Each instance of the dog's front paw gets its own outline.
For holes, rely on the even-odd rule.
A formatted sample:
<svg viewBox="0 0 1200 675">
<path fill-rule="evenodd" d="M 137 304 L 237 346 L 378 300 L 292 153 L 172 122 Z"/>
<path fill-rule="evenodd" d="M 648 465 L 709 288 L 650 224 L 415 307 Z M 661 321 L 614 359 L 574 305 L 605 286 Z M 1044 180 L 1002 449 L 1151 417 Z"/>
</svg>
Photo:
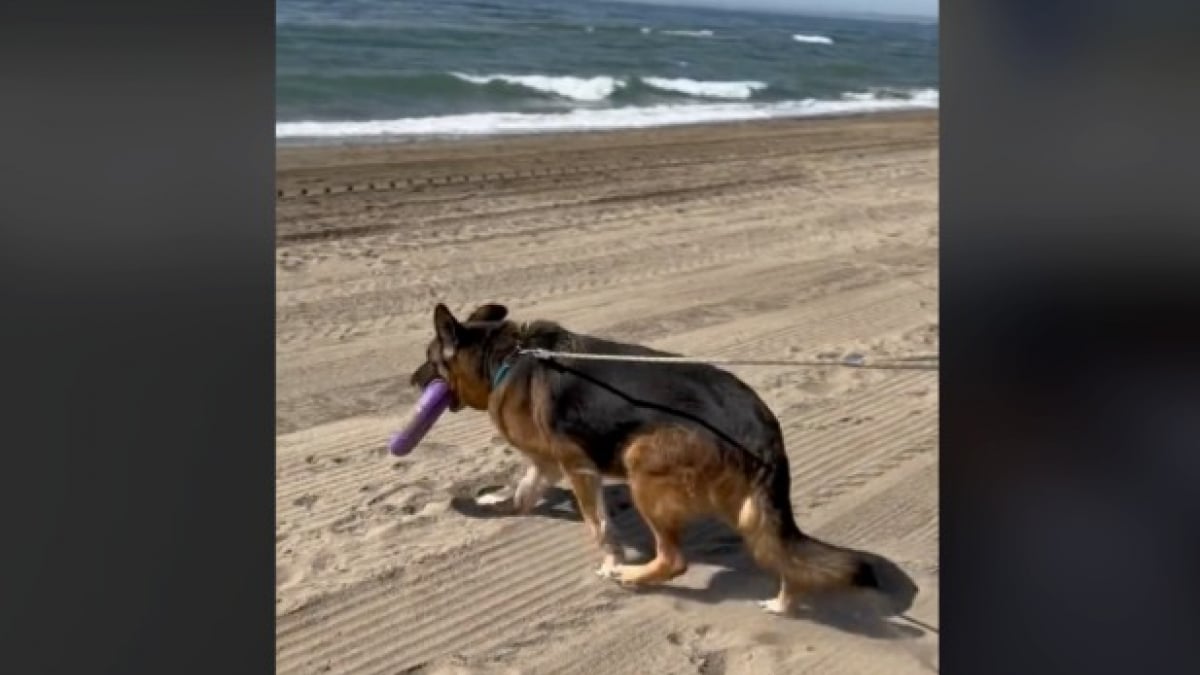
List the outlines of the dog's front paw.
<svg viewBox="0 0 1200 675">
<path fill-rule="evenodd" d="M 477 505 L 481 506 L 494 508 L 503 505 L 511 507 L 513 503 L 513 499 L 511 495 L 506 495 L 500 492 L 489 492 L 476 497 L 475 501 Z"/>
<path fill-rule="evenodd" d="M 617 563 L 608 566 L 602 565 L 598 573 L 603 577 L 615 582 L 623 588 L 632 589 L 647 583 L 648 578 L 645 572 L 645 565 L 632 565 L 621 563 Z M 600 574 L 602 569 L 604 573 Z"/>
<path fill-rule="evenodd" d="M 508 494 L 498 491 L 485 493 L 474 498 L 474 502 L 476 507 L 482 510 L 495 515 L 515 515 L 518 511 L 516 503 L 512 494 Z"/>
<path fill-rule="evenodd" d="M 595 574 L 601 578 L 611 580 L 617 580 L 620 576 L 620 570 L 622 566 L 619 560 L 613 557 L 606 557 L 599 567 L 595 570 Z"/>
<path fill-rule="evenodd" d="M 775 615 L 785 615 L 789 614 L 790 610 L 779 598 L 774 598 L 769 600 L 757 601 L 756 605 L 765 612 Z"/>
</svg>

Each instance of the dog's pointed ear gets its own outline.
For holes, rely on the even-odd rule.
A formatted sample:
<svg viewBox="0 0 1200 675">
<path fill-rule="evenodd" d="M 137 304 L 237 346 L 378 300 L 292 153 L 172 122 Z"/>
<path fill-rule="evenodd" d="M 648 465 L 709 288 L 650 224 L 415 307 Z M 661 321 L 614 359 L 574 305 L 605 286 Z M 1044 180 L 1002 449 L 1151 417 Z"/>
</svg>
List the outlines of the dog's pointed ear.
<svg viewBox="0 0 1200 675">
<path fill-rule="evenodd" d="M 508 309 L 502 305 L 493 303 L 489 303 L 478 306 L 468 317 L 468 321 L 482 321 L 491 322 L 502 321 L 508 314 Z"/>
<path fill-rule="evenodd" d="M 438 303 L 434 311 L 434 326 L 445 356 L 449 358 L 457 347 L 462 329 L 461 325 L 446 306 L 442 303 Z"/>
</svg>

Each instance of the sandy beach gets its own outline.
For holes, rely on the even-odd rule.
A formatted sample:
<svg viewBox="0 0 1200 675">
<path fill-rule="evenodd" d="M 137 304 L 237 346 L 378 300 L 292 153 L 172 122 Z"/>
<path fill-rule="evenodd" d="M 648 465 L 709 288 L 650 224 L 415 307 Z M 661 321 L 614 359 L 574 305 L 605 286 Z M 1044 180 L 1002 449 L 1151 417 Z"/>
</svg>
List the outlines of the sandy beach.
<svg viewBox="0 0 1200 675">
<path fill-rule="evenodd" d="M 698 356 L 755 359 L 815 359 L 858 353 L 881 358 L 935 354 L 938 349 L 938 119 L 936 112 L 382 145 L 279 148 L 277 155 L 277 446 L 276 450 L 277 670 L 281 673 L 525 673 L 633 674 L 916 673 L 936 669 L 938 641 L 938 378 L 936 372 L 731 366 L 781 419 L 791 461 L 794 505 L 801 527 L 824 539 L 887 556 L 914 578 L 921 589 L 905 620 L 885 622 L 853 612 L 814 611 L 786 619 L 765 614 L 753 604 L 775 593 L 775 581 L 748 561 L 735 536 L 717 525 L 699 524 L 688 532 L 689 572 L 664 588 L 630 592 L 592 574 L 600 559 L 565 492 L 553 492 L 536 515 L 487 518 L 463 505 L 482 490 L 512 482 L 525 470 L 520 455 L 501 441 L 482 412 L 447 413 L 412 455 L 400 459 L 386 455 L 385 443 L 416 397 L 406 381 L 430 337 L 432 307 L 440 300 L 459 313 L 486 301 L 503 302 L 517 319 L 547 318 L 577 330 Z M 621 536 L 635 559 L 649 557 L 650 539 L 632 507 L 610 500 Z"/>
</svg>

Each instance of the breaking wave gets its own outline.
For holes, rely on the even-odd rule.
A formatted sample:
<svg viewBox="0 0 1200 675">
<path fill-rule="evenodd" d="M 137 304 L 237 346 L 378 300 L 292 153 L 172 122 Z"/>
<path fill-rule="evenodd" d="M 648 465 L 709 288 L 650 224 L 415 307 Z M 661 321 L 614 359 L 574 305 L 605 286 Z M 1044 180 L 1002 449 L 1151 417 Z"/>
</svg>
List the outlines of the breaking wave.
<svg viewBox="0 0 1200 675">
<path fill-rule="evenodd" d="M 494 112 L 365 121 L 310 121 L 280 122 L 276 124 L 276 137 L 282 139 L 321 139 L 374 138 L 394 136 L 450 136 L 553 132 L 652 127 L 699 123 L 868 113 L 912 109 L 936 109 L 939 104 L 938 90 L 927 89 L 908 92 L 850 92 L 835 100 L 812 99 L 759 104 L 747 102 L 729 103 L 702 103 L 611 108 L 581 108 L 559 113 L 515 113 Z"/>
<path fill-rule="evenodd" d="M 748 99 L 757 91 L 764 90 L 768 87 L 767 83 L 756 81 L 700 81 L 684 78 L 670 78 L 644 77 L 640 80 L 645 84 L 656 89 L 675 92 L 703 98 L 738 99 Z"/>
<path fill-rule="evenodd" d="M 812 44 L 831 45 L 835 42 L 831 38 L 821 35 L 816 35 L 794 34 L 792 37 L 794 41 L 798 42 Z"/>
<path fill-rule="evenodd" d="M 603 75 L 590 77 L 568 76 L 495 74 L 475 75 L 455 72 L 450 74 L 461 81 L 478 85 L 487 85 L 498 83 L 525 88 L 540 93 L 581 102 L 597 102 L 610 98 L 619 91 L 632 89 L 638 86 L 664 92 L 702 98 L 743 100 L 750 98 L 754 93 L 768 88 L 767 83 L 758 81 L 704 81 L 685 78 L 641 77 L 621 78 Z"/>
<path fill-rule="evenodd" d="M 715 35 L 714 31 L 706 29 L 701 30 L 664 30 L 659 32 L 664 35 L 691 37 L 712 37 Z"/>
<path fill-rule="evenodd" d="M 494 82 L 502 82 L 578 101 L 600 101 L 612 95 L 617 88 L 624 85 L 624 81 L 608 76 L 582 77 L 572 76 L 524 75 L 496 74 L 477 76 L 455 72 L 450 74 L 458 79 L 475 84 L 485 85 Z"/>
</svg>

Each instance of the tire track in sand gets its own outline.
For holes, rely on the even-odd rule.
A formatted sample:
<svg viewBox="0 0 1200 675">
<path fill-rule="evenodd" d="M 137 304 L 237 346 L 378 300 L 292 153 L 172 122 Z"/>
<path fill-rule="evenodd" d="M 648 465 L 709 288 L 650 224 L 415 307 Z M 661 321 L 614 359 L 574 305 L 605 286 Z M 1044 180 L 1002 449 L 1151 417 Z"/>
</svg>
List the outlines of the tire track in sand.
<svg viewBox="0 0 1200 675">
<path fill-rule="evenodd" d="M 546 517 L 475 519 L 447 509 L 448 497 L 509 480 L 523 468 L 479 415 L 447 416 L 412 458 L 387 458 L 381 448 L 396 418 L 376 413 L 398 409 L 412 393 L 390 381 L 407 354 L 425 342 L 428 307 L 435 297 L 463 306 L 483 298 L 509 300 L 519 316 L 546 316 L 575 328 L 698 355 L 806 358 L 852 352 L 892 355 L 936 351 L 936 118 L 910 116 L 778 123 L 600 135 L 302 152 L 281 162 L 281 187 L 349 183 L 396 174 L 539 169 L 495 188 L 467 183 L 440 185 L 419 193 L 384 192 L 280 201 L 281 234 L 380 225 L 378 233 L 279 244 L 278 398 L 287 428 L 277 443 L 277 672 L 340 672 L 391 673 L 440 664 L 541 672 L 730 672 L 917 672 L 937 636 L 901 641 L 871 640 L 807 618 L 788 621 L 766 616 L 744 600 L 771 590 L 769 580 L 744 570 L 735 577 L 749 596 L 704 595 L 732 548 L 727 532 L 708 523 L 695 526 L 686 539 L 697 560 L 670 592 L 631 593 L 591 576 L 598 557 L 580 522 Z M 937 625 L 936 372 L 737 370 L 779 416 L 792 462 L 793 502 L 802 526 L 822 537 L 888 555 L 916 576 L 923 590 L 910 614 Z M 644 554 L 648 539 L 633 510 L 612 505 L 624 540 Z M 564 179 L 571 165 L 603 165 L 618 169 Z"/>
<path fill-rule="evenodd" d="M 583 615 L 623 600 L 623 592 L 589 574 L 598 560 L 579 523 L 513 518 L 500 536 L 471 547 L 471 562 L 452 557 L 433 562 L 428 570 L 405 570 L 390 578 L 378 579 L 278 620 L 279 667 L 336 663 L 333 672 L 372 672 L 372 666 L 396 670 L 417 665 L 441 653 L 446 644 L 455 644 L 457 653 L 484 653 L 490 644 L 518 638 L 548 607 Z M 805 440 L 805 457 L 819 468 L 807 471 L 802 463 L 792 471 L 798 487 L 792 498 L 799 505 L 804 497 L 799 486 L 838 479 L 837 467 L 819 469 L 820 460 L 842 454 L 860 442 L 871 448 L 873 456 L 855 461 L 861 464 L 879 463 L 919 446 L 931 451 L 930 440 L 934 435 L 933 414 L 927 414 L 923 424 L 912 424 L 908 414 L 898 414 L 848 440 L 840 429 L 828 428 Z M 846 404 L 848 408 L 867 411 L 888 403 L 907 382 L 870 390 Z M 430 621 L 420 610 L 436 603 L 451 607 L 471 607 L 469 614 Z M 828 410 L 802 422 L 831 424 L 844 414 L 842 410 Z M 618 517 L 618 527 L 627 530 L 636 522 L 630 510 Z M 789 437 L 789 445 L 795 453 L 795 441 Z"/>
</svg>

